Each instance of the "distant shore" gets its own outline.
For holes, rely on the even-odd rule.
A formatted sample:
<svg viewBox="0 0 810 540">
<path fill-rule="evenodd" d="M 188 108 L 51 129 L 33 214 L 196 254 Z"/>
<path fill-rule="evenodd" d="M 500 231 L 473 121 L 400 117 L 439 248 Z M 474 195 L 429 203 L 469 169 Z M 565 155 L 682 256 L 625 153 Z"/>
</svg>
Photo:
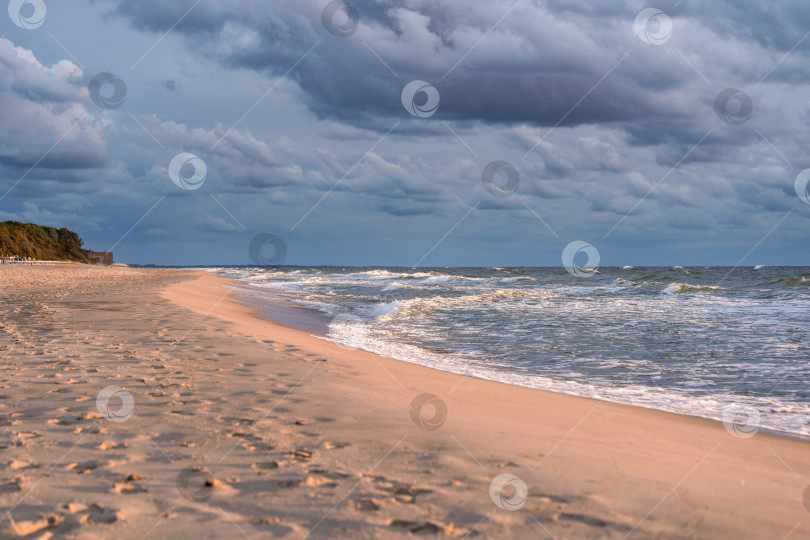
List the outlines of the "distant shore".
<svg viewBox="0 0 810 540">
<path fill-rule="evenodd" d="M 67 265 L 27 268 L 0 266 L 0 315 L 3 361 L 0 382 L 0 443 L 5 458 L 0 475 L 0 505 L 12 511 L 0 524 L 3 534 L 135 538 L 187 538 L 240 536 L 289 538 L 398 537 L 427 533 L 449 537 L 703 538 L 803 536 L 810 518 L 802 500 L 810 475 L 810 446 L 804 442 L 758 434 L 751 438 L 734 437 L 719 423 L 473 379 L 345 348 L 308 333 L 269 322 L 231 296 L 230 282 L 209 273 Z M 129 417 L 126 400 L 99 409 L 100 392 L 111 385 L 133 396 Z"/>
</svg>

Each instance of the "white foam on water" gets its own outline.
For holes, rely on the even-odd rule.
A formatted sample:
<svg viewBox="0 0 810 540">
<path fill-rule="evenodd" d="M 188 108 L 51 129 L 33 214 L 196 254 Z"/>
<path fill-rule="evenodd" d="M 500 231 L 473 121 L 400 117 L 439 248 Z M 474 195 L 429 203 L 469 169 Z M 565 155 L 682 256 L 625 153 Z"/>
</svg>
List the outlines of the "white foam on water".
<svg viewBox="0 0 810 540">
<path fill-rule="evenodd" d="M 368 313 L 371 317 L 376 318 L 381 317 L 395 313 L 400 310 L 403 306 L 403 302 L 399 301 L 393 301 L 389 302 L 375 305 L 371 307 L 368 311 Z"/>
<path fill-rule="evenodd" d="M 397 290 L 406 287 L 406 285 L 398 282 L 396 282 L 386 286 L 381 289 L 383 292 L 387 292 Z"/>
<path fill-rule="evenodd" d="M 512 369 L 493 369 L 490 363 L 458 355 L 441 355 L 413 345 L 388 340 L 382 332 L 370 326 L 347 328 L 342 334 L 330 336 L 331 340 L 353 348 L 364 350 L 390 358 L 448 372 L 511 385 L 635 406 L 721 421 L 725 407 L 743 404 L 757 409 L 762 415 L 760 428 L 810 438 L 810 425 L 808 421 L 809 405 L 785 403 L 775 398 L 744 398 L 740 396 L 720 393 L 709 396 L 690 395 L 683 392 L 655 386 L 594 384 L 584 381 L 554 377 Z M 699 384 L 695 384 L 696 390 L 703 387 Z"/>
<path fill-rule="evenodd" d="M 617 276 L 619 269 L 604 269 L 605 276 L 577 280 L 563 272 L 507 276 L 493 271 L 486 277 L 456 275 L 433 271 L 366 270 L 326 273 L 315 271 L 282 271 L 262 269 L 225 269 L 221 272 L 258 290 L 247 294 L 273 294 L 334 317 L 344 312 L 359 317 L 363 324 L 331 327 L 328 339 L 396 359 L 446 371 L 521 386 L 719 420 L 724 407 L 738 402 L 760 409 L 764 429 L 810 437 L 810 404 L 772 397 L 756 398 L 733 392 L 735 374 L 743 373 L 764 388 L 770 379 L 800 381 L 806 378 L 806 364 L 779 364 L 779 358 L 797 358 L 807 350 L 810 280 L 801 275 L 763 271 L 740 292 L 738 281 L 726 280 L 727 288 L 714 285 L 727 271 L 716 269 L 720 276 L 673 277 L 687 273 L 683 271 L 643 269 Z M 690 366 L 686 347 L 694 340 L 721 340 L 716 360 L 704 354 L 700 362 Z M 671 367 L 657 355 L 668 352 L 685 367 Z M 555 362 L 546 364 L 533 351 L 549 354 Z M 650 327 L 663 330 L 661 337 L 649 333 Z M 772 351 L 774 359 L 762 356 L 764 350 Z M 678 349 L 667 349 L 674 342 Z"/>
</svg>

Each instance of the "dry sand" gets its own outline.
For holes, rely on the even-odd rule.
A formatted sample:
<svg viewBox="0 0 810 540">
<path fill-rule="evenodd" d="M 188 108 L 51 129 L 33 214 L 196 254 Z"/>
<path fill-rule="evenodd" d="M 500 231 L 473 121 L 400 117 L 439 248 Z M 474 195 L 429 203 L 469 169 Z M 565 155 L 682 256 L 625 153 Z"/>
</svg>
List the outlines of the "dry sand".
<svg viewBox="0 0 810 540">
<path fill-rule="evenodd" d="M 734 437 L 719 423 L 466 378 L 343 348 L 303 332 L 260 320 L 251 309 L 229 299 L 226 281 L 206 273 L 77 266 L 65 267 L 0 267 L 0 527 L 1 538 L 384 538 L 417 535 L 460 538 L 807 538 L 810 534 L 810 500 L 802 501 L 810 479 L 809 443 L 758 434 L 751 438 Z M 491 481 L 504 473 L 518 477 L 491 496 Z M 529 492 L 521 507 L 521 481 Z"/>
</svg>

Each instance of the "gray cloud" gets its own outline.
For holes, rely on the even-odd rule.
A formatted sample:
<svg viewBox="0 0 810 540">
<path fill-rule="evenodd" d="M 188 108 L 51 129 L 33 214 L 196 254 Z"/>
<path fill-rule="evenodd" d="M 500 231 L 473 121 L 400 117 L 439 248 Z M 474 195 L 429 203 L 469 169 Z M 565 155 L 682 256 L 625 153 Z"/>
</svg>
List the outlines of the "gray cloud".
<svg viewBox="0 0 810 540">
<path fill-rule="evenodd" d="M 801 210 L 783 224 L 785 242 L 800 242 L 807 222 L 792 187 L 796 172 L 810 165 L 803 143 L 808 136 L 809 39 L 802 41 L 809 17 L 799 2 L 664 2 L 659 6 L 673 17 L 673 34 L 664 46 L 647 45 L 633 35 L 633 22 L 642 2 L 590 2 L 584 5 L 554 0 L 511 3 L 410 0 L 357 2 L 362 24 L 353 35 L 342 39 L 325 31 L 319 16 L 326 1 L 203 0 L 183 18 L 193 2 L 106 0 L 75 16 L 54 5 L 50 31 L 88 66 L 104 66 L 88 74 L 43 32 L 19 32 L 0 42 L 0 195 L 27 174 L 0 205 L 2 216 L 86 228 L 99 243 L 111 245 L 149 210 L 149 215 L 121 246 L 135 257 L 160 252 L 167 263 L 221 255 L 223 263 L 246 256 L 240 242 L 256 232 L 287 234 L 292 263 L 303 250 L 311 263 L 324 254 L 356 253 L 355 263 L 394 262 L 411 264 L 477 203 L 476 209 L 453 234 L 465 241 L 434 254 L 451 265 L 463 253 L 506 253 L 515 263 L 557 263 L 533 258 L 539 244 L 554 252 L 562 239 L 587 238 L 604 244 L 603 257 L 636 251 L 651 260 L 670 249 L 683 253 L 695 246 L 722 252 L 723 262 L 734 263 L 789 210 Z M 101 71 L 123 74 L 130 92 L 120 110 L 103 110 L 93 104 L 85 90 L 91 74 Z M 206 162 L 209 175 L 199 192 L 183 192 L 168 180 L 167 163 L 179 152 L 193 152 Z M 412 118 L 399 102 L 403 86 L 415 78 L 435 84 L 442 97 L 437 115 L 428 118 Z M 481 184 L 481 170 L 494 159 L 508 161 L 520 170 L 521 183 L 513 199 L 494 198 Z M 729 86 L 750 94 L 754 107 L 750 120 L 739 126 L 725 124 L 714 112 L 715 96 Z M 739 255 L 728 245 L 744 245 Z"/>
<path fill-rule="evenodd" d="M 721 88 L 705 87 L 700 70 L 718 77 L 718 85 L 741 80 L 754 81 L 775 63 L 773 54 L 794 46 L 803 34 L 801 23 L 807 16 L 797 3 L 764 9 L 756 2 L 747 2 L 747 10 L 725 2 L 703 3 L 700 8 L 674 9 L 675 29 L 671 47 L 652 47 L 637 40 L 631 32 L 636 10 L 626 5 L 605 2 L 585 7 L 556 2 L 522 2 L 493 30 L 493 26 L 512 6 L 485 2 L 430 2 L 413 0 L 399 3 L 375 2 L 359 4 L 362 24 L 355 34 L 346 39 L 329 35 L 320 25 L 321 1 L 275 3 L 204 1 L 175 28 L 203 52 L 232 67 L 265 70 L 276 75 L 284 74 L 319 39 L 322 43 L 290 74 L 304 92 L 304 101 L 317 116 L 385 130 L 379 118 L 404 116 L 398 94 L 410 79 L 426 80 L 440 88 L 442 101 L 437 118 L 457 121 L 470 119 L 491 123 L 525 123 L 538 126 L 594 124 L 617 123 L 633 135 L 634 144 L 656 144 L 668 140 L 691 140 L 702 117 L 697 104 L 710 103 Z M 167 31 L 178 19 L 179 6 L 154 1 L 118 1 L 115 12 L 138 28 L 156 32 Z M 759 46 L 747 45 L 747 55 L 732 54 L 728 47 L 753 36 L 757 36 Z M 799 47 L 789 62 L 796 67 L 810 45 Z M 776 40 L 766 31 L 769 24 L 786 28 Z M 768 12 L 764 28 L 752 14 Z M 395 78 L 375 55 L 385 61 L 399 76 Z M 594 85 L 610 70 L 614 71 L 594 89 Z M 773 78 L 786 76 L 782 70 L 775 70 Z M 808 69 L 798 70 L 806 80 Z M 573 107 L 587 93 L 589 97 Z"/>
</svg>

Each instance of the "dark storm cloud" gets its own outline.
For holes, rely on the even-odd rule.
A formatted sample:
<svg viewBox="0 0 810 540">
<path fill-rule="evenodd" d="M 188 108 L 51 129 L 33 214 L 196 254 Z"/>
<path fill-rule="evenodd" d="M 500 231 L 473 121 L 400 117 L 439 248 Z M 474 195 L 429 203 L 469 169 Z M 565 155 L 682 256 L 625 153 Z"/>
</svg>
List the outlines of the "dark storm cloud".
<svg viewBox="0 0 810 540">
<path fill-rule="evenodd" d="M 450 70 L 512 5 L 504 3 L 448 3 L 440 7 L 428 2 L 361 4 L 362 25 L 356 34 L 344 40 L 327 34 L 320 23 L 321 2 L 262 3 L 254 2 L 203 2 L 176 27 L 205 53 L 230 66 L 266 70 L 276 74 L 285 73 L 319 38 L 323 42 L 291 74 L 306 94 L 306 104 L 319 116 L 360 124 L 385 116 L 403 116 L 400 94 L 405 83 L 416 78 L 428 81 L 440 89 L 442 101 L 437 118 L 512 123 L 524 122 L 547 126 L 556 123 L 595 83 L 635 45 L 629 29 L 634 13 L 627 8 L 623 18 L 613 17 L 605 21 L 608 27 L 599 29 L 599 21 L 588 21 L 590 27 L 573 24 L 526 2 L 487 37 L 485 42 L 454 69 Z M 679 84 L 686 68 L 657 68 L 641 53 L 627 63 L 642 63 L 637 76 L 622 67 L 564 120 L 563 125 L 628 121 L 663 113 L 651 91 Z M 182 14 L 182 7 L 155 1 L 118 3 L 116 13 L 129 19 L 135 27 L 158 32 L 168 30 Z M 364 42 L 399 74 L 395 78 L 364 44 Z"/>
<path fill-rule="evenodd" d="M 679 6 L 685 16 L 692 17 L 716 32 L 721 39 L 730 37 L 747 42 L 753 40 L 763 47 L 786 52 L 794 48 L 810 28 L 810 12 L 807 8 L 807 3 L 802 0 L 783 0 L 775 3 L 763 0 L 725 0 L 721 1 L 685 2 Z M 810 43 L 804 42 L 797 47 L 805 51 L 810 51 Z"/>
<path fill-rule="evenodd" d="M 793 178 L 810 163 L 804 142 L 810 137 L 808 38 L 801 42 L 810 24 L 800 2 L 656 2 L 672 16 L 673 34 L 664 46 L 647 45 L 634 35 L 633 20 L 647 4 L 638 0 L 576 3 L 567 1 L 412 0 L 356 1 L 362 24 L 345 39 L 328 33 L 320 15 L 328 0 L 203 0 L 190 11 L 196 0 L 105 0 L 92 2 L 97 20 L 54 8 L 49 31 L 91 68 L 84 70 L 45 32 L 12 33 L 0 48 L 0 195 L 37 164 L 0 207 L 2 217 L 69 224 L 88 214 L 87 227 L 125 232 L 166 193 L 164 202 L 127 238 L 152 258 L 151 240 L 159 236 L 170 256 L 198 262 L 189 238 L 233 255 L 237 248 L 230 238 L 248 228 L 284 232 L 309 214 L 290 240 L 301 250 L 327 236 L 341 249 L 349 244 L 388 245 L 387 237 L 408 236 L 423 253 L 475 205 L 479 206 L 453 234 L 477 239 L 470 251 L 486 252 L 492 235 L 558 240 L 538 215 L 564 239 L 574 236 L 597 240 L 622 220 L 609 240 L 656 247 L 714 241 L 723 248 L 731 237 L 751 245 L 723 260 L 732 264 L 789 210 L 804 207 L 793 191 Z M 89 99 L 86 83 L 101 68 L 125 77 L 129 93 L 121 110 L 102 110 Z M 180 152 L 193 152 L 208 165 L 208 177 L 200 191 L 183 192 L 168 179 L 167 164 Z M 435 117 L 413 118 L 399 99 L 404 85 L 418 78 L 436 86 L 442 99 Z M 506 160 L 520 170 L 520 184 L 514 198 L 497 198 L 481 182 L 483 168 L 493 160 Z M 715 113 L 715 97 L 729 86 L 750 95 L 754 110 L 743 125 L 728 124 Z M 799 211 L 785 223 L 794 238 L 803 238 Z M 379 251 L 369 247 L 354 263 L 378 263 Z M 532 246 L 526 243 L 511 260 L 531 263 Z M 112 246 L 118 232 L 105 236 Z"/>
<path fill-rule="evenodd" d="M 399 95 L 405 83 L 417 78 L 432 83 L 441 91 L 441 104 L 436 119 L 544 126 L 594 124 L 619 124 L 630 133 L 632 145 L 696 141 L 705 130 L 700 124 L 720 88 L 705 85 L 693 67 L 696 63 L 720 83 L 764 75 L 759 63 L 767 68 L 773 64 L 766 51 L 752 51 L 748 58 L 727 58 L 726 39 L 754 41 L 763 48 L 781 52 L 797 45 L 810 16 L 798 1 L 777 5 L 761 2 L 690 2 L 689 8 L 671 2 L 675 28 L 671 47 L 654 47 L 641 42 L 632 33 L 636 8 L 621 2 L 598 2 L 585 5 L 556 2 L 522 2 L 491 32 L 493 25 L 515 5 L 510 2 L 355 2 L 361 14 L 361 27 L 347 39 L 329 35 L 320 24 L 321 1 L 274 2 L 205 0 L 175 27 L 205 54 L 229 66 L 268 71 L 277 75 L 285 73 L 318 39 L 323 41 L 290 75 L 304 91 L 303 100 L 316 115 L 366 127 L 388 128 L 381 118 L 404 117 Z M 119 1 L 114 11 L 138 28 L 160 33 L 172 27 L 192 2 Z M 793 53 L 792 66 L 810 46 L 810 40 Z M 397 78 L 373 55 L 378 54 L 397 74 Z M 798 76 L 777 70 L 771 77 Z M 597 81 L 612 69 L 611 75 L 594 88 Z M 805 79 L 810 70 L 800 70 Z"/>
<path fill-rule="evenodd" d="M 123 116 L 113 111 L 102 111 L 91 102 L 82 70 L 69 61 L 62 60 L 50 67 L 42 64 L 33 52 L 0 38 L 0 165 L 5 166 L 2 176 L 13 179 L 27 175 L 29 168 L 36 166 L 35 176 L 42 179 L 61 178 L 67 186 L 88 182 L 102 185 L 122 173 L 130 178 L 144 175 L 162 183 L 166 180 L 165 169 L 174 152 L 193 151 L 205 156 L 213 170 L 228 171 L 223 180 L 236 187 L 257 188 L 290 184 L 301 180 L 305 173 L 294 161 L 296 157 L 259 139 L 250 133 L 236 129 L 230 131 L 227 138 L 219 141 L 225 130 L 221 125 L 207 129 L 191 128 L 185 124 L 161 120 L 153 115 Z M 166 149 L 165 155 L 155 155 L 155 140 Z M 30 197 L 49 196 L 46 192 L 31 192 Z M 86 171 L 86 174 L 70 175 L 70 171 Z"/>
<path fill-rule="evenodd" d="M 84 169 L 103 165 L 108 157 L 104 126 L 90 115 L 85 107 L 86 94 L 82 71 L 69 61 L 61 61 L 50 67 L 43 66 L 29 50 L 15 46 L 7 39 L 0 39 L 0 164 L 10 167 L 9 176 L 22 176 L 26 169 L 36 164 L 43 169 Z M 60 140 L 59 147 L 49 151 L 55 140 Z"/>
<path fill-rule="evenodd" d="M 734 39 L 746 42 L 755 42 L 763 47 L 786 52 L 794 47 L 810 28 L 810 13 L 804 0 L 785 0 L 777 2 L 762 0 L 712 0 L 694 1 L 662 0 L 655 2 L 632 0 L 626 4 L 609 0 L 595 0 L 588 2 L 573 3 L 566 0 L 545 0 L 544 4 L 552 12 L 565 16 L 593 21 L 626 18 L 629 5 L 634 14 L 644 8 L 653 7 L 663 10 L 673 17 L 680 17 L 711 29 L 720 40 Z M 810 51 L 810 43 L 804 43 L 801 48 Z"/>
</svg>

